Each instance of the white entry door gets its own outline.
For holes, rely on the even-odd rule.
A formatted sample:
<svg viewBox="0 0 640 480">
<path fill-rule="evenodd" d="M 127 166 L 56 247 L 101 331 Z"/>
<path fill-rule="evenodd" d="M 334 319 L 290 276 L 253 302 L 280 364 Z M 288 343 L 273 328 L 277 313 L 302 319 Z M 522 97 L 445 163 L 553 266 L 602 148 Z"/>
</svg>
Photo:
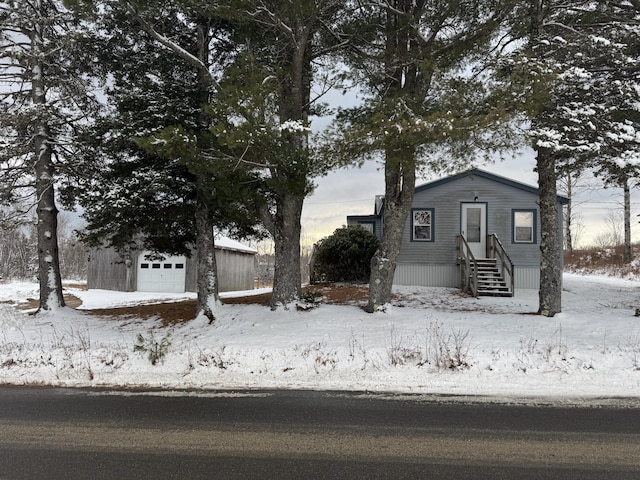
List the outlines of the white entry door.
<svg viewBox="0 0 640 480">
<path fill-rule="evenodd" d="M 156 259 L 150 260 L 145 258 L 151 252 L 142 252 L 138 258 L 137 279 L 137 291 L 148 292 L 164 292 L 181 293 L 185 291 L 185 272 L 186 258 L 183 256 L 165 256 L 162 260 Z"/>
<path fill-rule="evenodd" d="M 486 258 L 486 204 L 482 203 L 462 203 L 461 208 L 461 233 L 467 242 L 475 258 Z"/>
</svg>

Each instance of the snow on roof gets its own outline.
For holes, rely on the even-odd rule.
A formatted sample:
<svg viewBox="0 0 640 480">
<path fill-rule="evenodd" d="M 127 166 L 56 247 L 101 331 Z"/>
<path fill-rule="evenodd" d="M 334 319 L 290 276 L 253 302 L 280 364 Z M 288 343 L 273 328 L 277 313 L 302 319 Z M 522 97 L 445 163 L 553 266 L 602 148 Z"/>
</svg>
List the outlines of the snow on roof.
<svg viewBox="0 0 640 480">
<path fill-rule="evenodd" d="M 215 247 L 220 249 L 236 251 L 245 253 L 256 254 L 257 250 L 256 249 L 243 244 L 240 242 L 224 236 L 219 236 L 215 235 Z"/>
</svg>

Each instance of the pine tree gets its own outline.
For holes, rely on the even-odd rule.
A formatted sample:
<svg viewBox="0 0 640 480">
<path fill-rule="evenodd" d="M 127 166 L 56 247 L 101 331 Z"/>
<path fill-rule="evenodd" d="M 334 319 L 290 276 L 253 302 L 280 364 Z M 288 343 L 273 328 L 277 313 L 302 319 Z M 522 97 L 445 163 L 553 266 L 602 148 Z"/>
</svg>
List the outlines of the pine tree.
<svg viewBox="0 0 640 480">
<path fill-rule="evenodd" d="M 351 79 L 367 93 L 363 106 L 340 114 L 337 125 L 328 141 L 336 143 L 337 147 L 328 150 L 341 157 L 362 160 L 379 153 L 384 155 L 385 183 L 384 228 L 380 247 L 372 259 L 368 311 L 374 311 L 389 301 L 402 234 L 413 199 L 416 171 L 419 166 L 441 171 L 454 170 L 468 163 L 483 147 L 494 148 L 505 138 L 501 136 L 483 136 L 485 128 L 502 117 L 500 106 L 492 96 L 480 65 L 501 25 L 513 7 L 512 2 L 443 2 L 424 0 L 357 1 L 352 15 L 346 18 L 344 28 L 351 38 L 352 46 L 344 58 L 352 70 Z"/>
<path fill-rule="evenodd" d="M 110 4 L 126 8 L 129 14 L 157 44 L 191 66 L 197 73 L 200 90 L 203 94 L 201 105 L 212 103 L 219 89 L 219 71 L 206 56 L 212 52 L 206 48 L 214 39 L 208 36 L 209 29 L 199 27 L 216 25 L 225 21 L 237 28 L 239 33 L 233 39 L 242 38 L 260 44 L 260 48 L 269 55 L 260 56 L 260 61 L 271 66 L 273 85 L 278 100 L 274 107 L 278 121 L 277 140 L 269 143 L 282 149 L 267 161 L 254 162 L 255 170 L 263 172 L 262 192 L 269 205 L 261 209 L 265 225 L 272 233 L 276 247 L 276 260 L 272 306 L 288 303 L 300 295 L 300 219 L 303 200 L 312 187 L 311 178 L 316 170 L 314 163 L 310 161 L 307 129 L 309 113 L 312 107 L 310 95 L 312 60 L 319 50 L 313 50 L 321 30 L 331 23 L 330 17 L 343 2 L 336 0 L 301 0 L 286 3 L 257 0 L 219 2 L 215 4 L 193 0 L 176 1 L 172 4 L 151 5 L 125 0 L 114 0 Z M 161 26 L 163 16 L 162 9 L 171 6 L 182 10 L 184 19 L 192 25 L 200 25 L 197 29 L 200 48 L 191 50 L 182 43 L 183 37 L 164 35 Z M 191 169 L 201 192 L 207 191 L 204 163 L 197 162 L 200 166 Z M 229 158 L 219 151 L 209 151 L 201 157 L 212 159 Z M 235 158 L 234 165 L 240 165 L 247 155 L 243 154 Z M 203 219 L 207 217 L 201 210 L 197 217 Z M 216 42 L 230 37 L 216 37 Z"/>
<path fill-rule="evenodd" d="M 0 8 L 0 47 L 2 59 L 0 76 L 6 87 L 1 95 L 0 126 L 3 144 L 0 159 L 2 202 L 17 203 L 28 209 L 35 207 L 37 218 L 38 270 L 40 288 L 40 310 L 49 310 L 64 306 L 59 260 L 56 198 L 55 189 L 57 181 L 72 168 L 74 157 L 74 129 L 84 122 L 96 104 L 88 93 L 92 86 L 86 73 L 92 66 L 92 60 L 84 55 L 83 26 L 58 0 L 35 0 L 31 2 L 15 1 L 4 2 Z"/>
<path fill-rule="evenodd" d="M 287 304 L 300 297 L 301 287 L 300 241 L 303 200 L 313 189 L 313 178 L 327 171 L 328 165 L 315 156 L 309 144 L 310 116 L 317 111 L 317 101 L 310 95 L 316 67 L 321 58 L 336 47 L 333 35 L 333 27 L 344 5 L 341 0 L 295 0 L 288 2 L 265 0 L 240 1 L 219 2 L 229 8 L 228 18 L 237 23 L 239 28 L 235 37 L 242 46 L 242 53 L 230 74 L 231 82 L 224 82 L 219 94 L 228 96 L 218 111 L 227 110 L 219 114 L 228 120 L 217 132 L 223 137 L 227 137 L 226 143 L 240 161 L 251 165 L 263 179 L 261 189 L 265 202 L 261 211 L 262 222 L 273 238 L 275 249 L 274 280 L 271 308 Z M 243 94 L 234 93 L 235 85 L 244 85 Z"/>
<path fill-rule="evenodd" d="M 529 28 L 526 46 L 518 62 L 519 79 L 528 85 L 528 98 L 522 99 L 531 120 L 530 139 L 538 155 L 537 169 L 541 196 L 541 274 L 539 298 L 541 315 L 552 316 L 561 311 L 561 287 L 560 236 L 556 203 L 556 178 L 558 170 L 592 168 L 608 182 L 622 187 L 626 191 L 628 179 L 637 175 L 636 159 L 640 136 L 636 136 L 638 111 L 637 56 L 638 41 L 637 10 L 630 4 L 586 0 L 574 3 L 529 1 Z M 625 227 L 629 241 L 631 231 Z"/>
<path fill-rule="evenodd" d="M 105 163 L 99 175 L 89 178 L 83 189 L 82 200 L 88 225 L 87 240 L 96 246 L 104 241 L 126 253 L 134 244 L 156 252 L 189 255 L 194 247 L 197 255 L 197 278 L 198 312 L 213 322 L 218 297 L 213 230 L 213 225 L 246 235 L 254 231 L 255 217 L 242 194 L 249 191 L 250 174 L 243 170 L 234 170 L 231 161 L 221 159 L 216 139 L 209 130 L 214 120 L 209 114 L 215 55 L 220 59 L 228 52 L 226 43 L 212 47 L 214 31 L 224 38 L 224 28 L 197 9 L 190 10 L 177 3 L 167 3 L 138 10 L 127 2 L 115 2 L 112 9 L 104 9 L 103 67 L 114 80 L 107 97 L 114 110 L 87 136 L 101 138 L 101 143 L 89 149 L 87 157 L 92 159 L 97 149 Z"/>
</svg>

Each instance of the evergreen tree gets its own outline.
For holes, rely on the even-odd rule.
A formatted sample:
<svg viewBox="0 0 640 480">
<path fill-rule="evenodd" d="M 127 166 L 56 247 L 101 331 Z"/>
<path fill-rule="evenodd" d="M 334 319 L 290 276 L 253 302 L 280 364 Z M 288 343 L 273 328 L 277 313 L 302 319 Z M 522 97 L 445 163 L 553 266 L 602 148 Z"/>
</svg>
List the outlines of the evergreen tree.
<svg viewBox="0 0 640 480">
<path fill-rule="evenodd" d="M 218 93 L 226 98 L 219 102 L 219 118 L 225 118 L 216 131 L 239 161 L 252 166 L 263 179 L 260 190 L 265 200 L 261 213 L 262 222 L 273 238 L 275 250 L 274 279 L 271 308 L 287 304 L 300 297 L 301 288 L 300 239 L 303 200 L 313 189 L 313 178 L 326 172 L 328 165 L 315 155 L 309 145 L 310 117 L 318 111 L 317 101 L 311 95 L 312 84 L 316 71 L 314 66 L 329 51 L 336 47 L 333 35 L 333 27 L 345 2 L 337 0 L 297 0 L 286 2 L 267 0 L 247 0 L 239 1 L 219 2 L 228 8 L 227 17 L 238 24 L 239 29 L 235 38 L 242 44 L 241 54 L 229 75 L 230 81 L 224 82 Z"/>
<path fill-rule="evenodd" d="M 516 84 L 525 85 L 525 97 L 519 97 L 531 121 L 529 136 L 537 154 L 537 168 L 541 198 L 541 273 L 539 299 L 540 314 L 552 316 L 561 311 L 561 245 L 556 198 L 556 178 L 559 170 L 592 168 L 608 182 L 625 187 L 629 178 L 637 176 L 636 158 L 640 136 L 636 135 L 638 111 L 638 44 L 637 9 L 631 4 L 586 0 L 571 3 L 550 1 L 526 1 L 529 30 L 521 33 L 527 41 L 516 62 Z"/>
<path fill-rule="evenodd" d="M 413 199 L 417 167 L 421 166 L 436 170 L 454 170 L 468 163 L 479 150 L 495 148 L 505 138 L 500 135 L 483 135 L 487 126 L 502 119 L 500 104 L 492 96 L 481 67 L 482 61 L 501 25 L 513 7 L 512 2 L 444 2 L 425 0 L 356 1 L 353 14 L 345 19 L 344 30 L 350 34 L 352 45 L 344 59 L 352 69 L 352 81 L 367 92 L 363 107 L 342 112 L 329 142 L 335 142 L 338 148 L 328 149 L 341 158 L 363 160 L 378 152 L 384 155 L 385 181 L 384 230 L 380 246 L 372 260 L 368 310 L 373 312 L 390 300 L 392 283 L 404 227 Z"/>
<path fill-rule="evenodd" d="M 203 27 L 217 24 L 224 18 L 235 26 L 237 35 L 233 39 L 256 43 L 261 50 L 259 61 L 271 69 L 270 84 L 276 93 L 275 116 L 278 120 L 271 145 L 276 151 L 244 152 L 235 158 L 234 165 L 241 165 L 248 156 L 259 157 L 261 161 L 252 163 L 254 170 L 262 173 L 262 192 L 267 204 L 261 210 L 264 224 L 272 233 L 276 247 L 276 256 L 272 302 L 273 306 L 288 303 L 300 295 L 300 219 L 303 200 L 312 187 L 311 180 L 315 167 L 309 156 L 308 133 L 308 119 L 312 106 L 310 95 L 312 72 L 311 60 L 321 52 L 316 43 L 320 30 L 331 24 L 330 17 L 343 2 L 336 0 L 302 0 L 287 3 L 252 0 L 211 4 L 194 0 L 175 0 L 174 6 L 183 12 L 180 18 L 196 28 L 199 46 L 192 50 L 181 42 L 182 38 L 165 34 L 162 28 L 163 8 L 169 8 L 166 2 L 161 6 L 123 0 L 113 0 L 110 4 L 125 7 L 129 14 L 156 43 L 195 70 L 199 89 L 202 94 L 200 105 L 214 103 L 215 96 L 219 91 L 219 80 L 220 64 L 211 64 L 207 47 L 230 37 L 225 35 L 213 38 L 209 29 Z M 190 171 L 196 178 L 199 193 L 210 191 L 206 176 L 211 174 L 205 162 L 193 162 Z M 206 160 L 229 160 L 229 156 L 217 149 L 203 148 L 198 139 L 195 143 L 203 154 L 200 158 Z M 150 142 L 157 147 L 170 132 L 166 130 L 155 135 L 158 140 Z M 201 220 L 208 217 L 201 208 L 195 216 Z M 201 139 L 206 130 L 202 127 L 193 138 Z M 179 134 L 170 141 L 174 146 L 180 138 L 180 130 L 175 130 Z M 232 120 L 237 120 L 237 115 L 231 113 Z M 215 121 L 209 125 L 215 131 Z M 232 154 L 234 149 L 225 144 Z M 265 154 L 271 155 L 265 162 Z M 203 227 L 197 231 L 210 230 Z"/>
<path fill-rule="evenodd" d="M 88 93 L 93 89 L 87 73 L 93 65 L 92 59 L 86 56 L 83 24 L 57 0 L 36 0 L 28 2 L 11 0 L 0 5 L 0 76 L 6 87 L 0 95 L 0 125 L 3 147 L 0 152 L 0 161 L 2 202 L 35 206 L 37 218 L 38 272 L 40 288 L 40 309 L 47 310 L 64 306 L 59 261 L 56 196 L 55 191 L 56 182 L 73 168 L 75 129 L 84 122 L 96 104 Z"/>
<path fill-rule="evenodd" d="M 193 246 L 197 254 L 197 276 L 198 312 L 213 322 L 218 299 L 213 230 L 214 225 L 246 235 L 254 232 L 255 216 L 242 197 L 249 189 L 251 179 L 245 170 L 234 169 L 228 159 L 221 162 L 216 139 L 210 132 L 212 121 L 209 110 L 215 68 L 231 50 L 224 39 L 226 27 L 197 8 L 189 9 L 178 2 L 147 6 L 140 11 L 130 2 L 115 2 L 104 13 L 104 68 L 114 81 L 107 93 L 114 110 L 96 128 L 102 143 L 96 146 L 104 161 L 104 166 L 99 176 L 93 176 L 84 186 L 82 200 L 88 225 L 87 240 L 94 244 L 105 242 L 125 252 L 134 244 L 158 252 L 190 255 Z M 87 156 L 92 157 L 96 149 L 90 149 Z M 218 41 L 214 41 L 214 34 L 219 34 Z"/>
</svg>

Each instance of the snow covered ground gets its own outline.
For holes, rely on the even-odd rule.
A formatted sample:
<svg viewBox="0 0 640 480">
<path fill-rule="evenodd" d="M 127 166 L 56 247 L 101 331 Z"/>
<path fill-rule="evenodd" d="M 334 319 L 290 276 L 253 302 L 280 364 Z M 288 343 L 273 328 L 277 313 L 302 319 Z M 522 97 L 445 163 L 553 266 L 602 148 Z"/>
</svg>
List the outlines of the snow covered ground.
<svg viewBox="0 0 640 480">
<path fill-rule="evenodd" d="M 273 312 L 259 305 L 221 305 L 215 325 L 195 321 L 163 329 L 159 321 L 133 318 L 115 320 L 68 309 L 32 316 L 8 304 L 0 304 L 0 383 L 76 386 L 136 386 L 178 389 L 279 388 L 341 390 L 549 399 L 640 398 L 640 317 L 634 317 L 635 308 L 640 306 L 640 282 L 598 276 L 564 275 L 563 312 L 552 319 L 530 314 L 538 307 L 537 291 L 517 291 L 515 298 L 472 298 L 460 296 L 457 290 L 439 288 L 399 287 L 394 290 L 404 298 L 382 313 L 368 314 L 356 306 L 339 306 L 323 304 L 313 310 L 283 309 Z M 172 299 L 193 298 L 192 294 L 171 295 L 72 290 L 83 301 L 82 310 Z M 24 301 L 27 297 L 37 298 L 37 284 L 0 284 L 0 301 Z"/>
</svg>

